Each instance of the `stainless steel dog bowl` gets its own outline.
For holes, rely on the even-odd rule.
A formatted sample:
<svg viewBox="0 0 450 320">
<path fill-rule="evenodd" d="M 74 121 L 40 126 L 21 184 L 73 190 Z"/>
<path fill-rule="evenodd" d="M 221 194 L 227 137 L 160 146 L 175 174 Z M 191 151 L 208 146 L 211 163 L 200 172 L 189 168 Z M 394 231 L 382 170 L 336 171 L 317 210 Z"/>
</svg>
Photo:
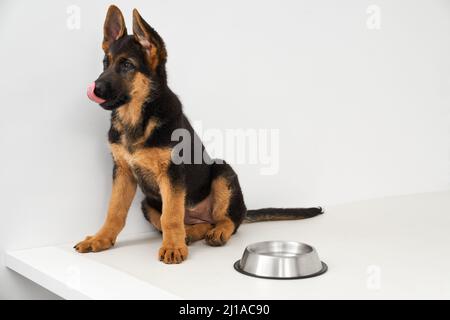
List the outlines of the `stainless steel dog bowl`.
<svg viewBox="0 0 450 320">
<path fill-rule="evenodd" d="M 246 275 L 263 278 L 276 279 L 297 279 L 313 277 L 323 274 L 327 271 L 327 265 L 320 260 L 317 252 L 313 247 L 306 244 L 292 241 L 266 241 L 252 244 L 246 247 L 241 259 L 234 264 L 234 268 L 238 271 Z"/>
</svg>

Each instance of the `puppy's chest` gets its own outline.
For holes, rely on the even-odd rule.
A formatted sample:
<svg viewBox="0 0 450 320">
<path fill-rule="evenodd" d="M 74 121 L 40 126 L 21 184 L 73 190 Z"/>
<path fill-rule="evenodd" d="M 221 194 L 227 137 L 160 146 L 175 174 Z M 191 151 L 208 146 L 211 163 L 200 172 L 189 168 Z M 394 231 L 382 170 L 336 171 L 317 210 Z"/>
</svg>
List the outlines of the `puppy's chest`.
<svg viewBox="0 0 450 320">
<path fill-rule="evenodd" d="M 165 171 L 163 167 L 164 159 L 160 156 L 158 156 L 159 150 L 144 147 L 144 141 L 137 139 L 129 139 L 124 135 L 123 135 L 120 142 L 120 157 L 126 162 L 136 179 L 139 186 L 146 195 L 152 195 L 159 194 L 159 190 L 157 178 L 159 176 Z"/>
</svg>

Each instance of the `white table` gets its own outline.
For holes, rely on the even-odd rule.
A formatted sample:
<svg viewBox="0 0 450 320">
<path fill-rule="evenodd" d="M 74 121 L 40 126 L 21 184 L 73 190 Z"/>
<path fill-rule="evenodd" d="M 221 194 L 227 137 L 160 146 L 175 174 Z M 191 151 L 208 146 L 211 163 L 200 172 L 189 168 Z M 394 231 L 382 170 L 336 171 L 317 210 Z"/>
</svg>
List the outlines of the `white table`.
<svg viewBox="0 0 450 320">
<path fill-rule="evenodd" d="M 198 242 L 191 246 L 189 259 L 180 265 L 166 265 L 156 260 L 157 253 L 161 240 L 158 234 L 138 235 L 119 240 L 113 249 L 101 253 L 79 254 L 72 249 L 72 244 L 7 252 L 6 263 L 8 267 L 64 298 L 71 299 L 83 298 L 94 299 L 159 299 L 170 298 L 193 299 L 335 299 L 355 298 L 359 299 L 404 298 L 450 298 L 450 192 L 440 192 L 387 198 L 327 207 L 324 215 L 312 219 L 299 221 L 268 222 L 243 225 L 226 246 L 214 248 Z M 315 246 L 321 257 L 329 266 L 329 272 L 319 277 L 301 280 L 279 281 L 247 277 L 233 270 L 233 263 L 238 259 L 247 244 L 259 241 L 276 239 L 301 241 Z"/>
</svg>

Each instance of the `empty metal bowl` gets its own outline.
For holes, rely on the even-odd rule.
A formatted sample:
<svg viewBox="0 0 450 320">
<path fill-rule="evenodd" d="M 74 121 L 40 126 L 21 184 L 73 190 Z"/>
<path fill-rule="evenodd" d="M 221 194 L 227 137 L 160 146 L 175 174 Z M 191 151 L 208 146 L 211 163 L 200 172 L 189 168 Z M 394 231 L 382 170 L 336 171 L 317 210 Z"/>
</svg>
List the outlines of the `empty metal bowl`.
<svg viewBox="0 0 450 320">
<path fill-rule="evenodd" d="M 276 279 L 297 279 L 313 277 L 323 274 L 327 271 L 327 265 L 320 260 L 316 250 L 313 247 L 306 244 L 292 241 L 266 241 L 252 244 L 247 246 L 241 259 L 234 264 L 234 268 L 238 271 L 246 275 L 263 278 Z"/>
</svg>

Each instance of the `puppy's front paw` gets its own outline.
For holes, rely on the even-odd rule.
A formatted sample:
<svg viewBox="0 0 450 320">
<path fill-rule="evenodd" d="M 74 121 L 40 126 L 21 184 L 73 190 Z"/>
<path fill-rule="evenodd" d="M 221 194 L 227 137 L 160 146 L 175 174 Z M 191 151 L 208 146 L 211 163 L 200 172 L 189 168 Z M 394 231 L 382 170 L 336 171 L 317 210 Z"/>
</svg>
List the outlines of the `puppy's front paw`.
<svg viewBox="0 0 450 320">
<path fill-rule="evenodd" d="M 114 245 L 114 241 L 110 239 L 105 238 L 101 238 L 94 236 L 87 236 L 86 239 L 80 242 L 73 247 L 80 253 L 95 252 L 97 252 L 102 251 L 108 249 Z"/>
<path fill-rule="evenodd" d="M 159 253 L 159 257 L 160 261 L 162 261 L 167 264 L 178 264 L 187 259 L 188 253 L 188 249 L 186 245 L 176 246 L 166 246 L 164 245 L 160 248 Z"/>
</svg>

